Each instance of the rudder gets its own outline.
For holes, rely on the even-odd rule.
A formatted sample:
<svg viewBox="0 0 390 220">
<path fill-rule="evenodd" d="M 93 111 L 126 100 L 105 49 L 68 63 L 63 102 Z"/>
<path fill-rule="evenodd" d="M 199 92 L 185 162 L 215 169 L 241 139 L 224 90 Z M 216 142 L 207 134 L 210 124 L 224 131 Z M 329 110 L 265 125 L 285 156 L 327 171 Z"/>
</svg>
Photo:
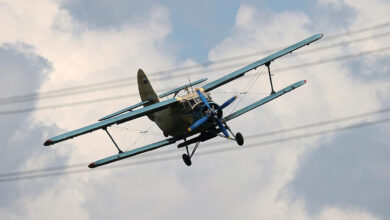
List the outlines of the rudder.
<svg viewBox="0 0 390 220">
<path fill-rule="evenodd" d="M 139 69 L 138 72 L 137 77 L 139 92 L 140 96 L 142 101 L 151 101 L 148 103 L 143 105 L 145 106 L 143 107 L 151 105 L 155 103 L 158 103 L 159 101 L 158 97 L 153 88 L 150 82 L 145 74 L 142 69 Z M 151 119 L 153 122 L 154 120 L 154 119 L 152 115 L 148 115 L 149 119 Z"/>
</svg>

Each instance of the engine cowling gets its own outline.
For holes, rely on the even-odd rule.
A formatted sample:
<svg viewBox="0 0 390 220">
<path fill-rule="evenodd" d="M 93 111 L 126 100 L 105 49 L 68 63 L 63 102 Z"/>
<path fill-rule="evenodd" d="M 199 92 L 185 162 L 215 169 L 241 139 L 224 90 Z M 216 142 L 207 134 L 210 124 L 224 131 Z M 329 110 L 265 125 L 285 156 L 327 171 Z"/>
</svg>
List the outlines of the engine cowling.
<svg viewBox="0 0 390 220">
<path fill-rule="evenodd" d="M 214 117 L 210 117 L 208 121 L 213 122 L 216 116 L 219 120 L 220 119 L 223 117 L 223 111 L 221 110 L 217 110 L 219 107 L 219 105 L 213 102 L 210 102 L 209 104 L 211 108 L 211 110 L 207 108 L 206 104 L 200 103 L 195 107 L 193 111 L 194 115 L 194 121 L 196 121 L 206 115 L 210 115 L 208 116 L 214 115 Z M 210 112 L 213 111 L 215 112 Z"/>
</svg>

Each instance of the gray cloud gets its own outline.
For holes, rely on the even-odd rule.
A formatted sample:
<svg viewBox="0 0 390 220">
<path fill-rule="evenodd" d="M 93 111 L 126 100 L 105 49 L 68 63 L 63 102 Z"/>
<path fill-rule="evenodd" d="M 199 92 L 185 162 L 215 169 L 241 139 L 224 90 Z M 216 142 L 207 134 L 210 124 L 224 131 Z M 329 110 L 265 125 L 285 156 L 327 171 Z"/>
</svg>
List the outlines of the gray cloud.
<svg viewBox="0 0 390 220">
<path fill-rule="evenodd" d="M 76 0 L 72 1 L 66 1 L 62 6 L 63 9 L 68 10 L 73 17 L 90 28 L 109 28 L 113 27 L 117 28 L 124 24 L 134 21 L 134 19 L 145 16 L 153 6 L 157 2 L 153 0 L 137 1 L 132 1 L 118 0 L 114 1 L 96 0 Z"/>
<path fill-rule="evenodd" d="M 389 81 L 390 79 L 390 75 L 388 74 L 390 70 L 390 66 L 385 64 L 387 63 L 387 62 L 390 58 L 390 56 L 383 55 L 379 55 L 375 56 L 375 55 L 370 58 L 374 62 L 369 62 L 367 63 L 365 59 L 367 57 L 362 57 L 352 60 L 348 63 L 348 67 L 350 68 L 353 75 L 359 78 L 368 82 L 375 82 L 373 81 L 382 82 Z"/>
<path fill-rule="evenodd" d="M 1 148 L 0 165 L 1 173 L 6 173 L 20 170 L 28 160 L 35 159 L 42 164 L 46 164 L 46 162 L 51 165 L 64 163 L 64 158 L 54 154 L 42 146 L 44 136 L 54 134 L 56 129 L 49 126 L 36 125 L 32 126 L 31 114 L 15 114 L 13 115 L 3 115 L 0 119 L 1 123 L 0 130 L 0 144 Z M 22 43 L 17 43 L 13 44 L 4 44 L 0 46 L 0 69 L 3 80 L 0 81 L 0 92 L 2 97 L 6 97 L 35 92 L 39 90 L 41 84 L 52 69 L 52 65 L 48 60 L 34 52 L 33 47 Z M 0 192 L 2 196 L 0 200 L 0 206 L 12 205 L 18 199 L 22 197 L 21 188 L 11 182 L 9 183 L 1 183 Z M 44 185 L 38 184 L 34 191 L 34 194 L 43 189 Z M 34 107 L 36 102 L 30 102 L 23 105 L 29 107 Z M 44 157 L 52 157 L 53 161 L 40 161 Z M 15 108 L 14 104 L 9 106 L 1 106 L 4 108 Z M 49 184 L 53 181 L 41 181 Z"/>
<path fill-rule="evenodd" d="M 219 42 L 230 32 L 235 20 L 234 14 L 238 9 L 240 5 L 240 1 L 214 1 L 212 2 L 204 0 L 194 2 L 167 0 L 168 1 L 155 0 L 135 1 L 117 0 L 113 1 L 95 0 L 77 0 L 73 1 L 66 1 L 62 6 L 63 9 L 67 10 L 74 19 L 85 26 L 86 28 L 103 30 L 108 29 L 121 29 L 124 25 L 142 23 L 156 7 L 160 7 L 168 9 L 171 17 L 172 26 L 174 30 L 171 35 L 166 38 L 167 42 L 180 48 L 182 54 L 178 57 L 183 57 L 183 60 L 190 59 L 197 59 L 202 58 L 198 61 L 203 61 L 207 59 L 208 51 Z"/>
<path fill-rule="evenodd" d="M 388 169 L 390 165 L 390 142 L 382 127 L 362 129 L 335 135 L 332 140 L 305 154 L 299 168 L 292 181 L 285 186 L 280 192 L 286 193 L 294 201 L 298 199 L 304 199 L 306 209 L 310 215 L 319 215 L 326 208 L 337 207 L 347 209 L 357 209 L 371 213 L 376 216 L 386 219 L 390 218 L 390 192 L 389 188 L 390 182 L 390 173 Z M 344 63 L 344 67 L 348 70 L 352 79 L 369 83 L 387 82 L 389 78 L 389 66 L 387 62 L 389 56 L 381 55 L 374 55 L 370 57 L 366 56 L 357 58 Z M 345 27 L 349 27 L 358 15 L 356 9 L 343 5 L 336 7 L 329 5 L 321 5 L 315 10 L 319 17 L 313 24 L 324 27 L 331 32 L 342 32 Z M 380 106 L 387 107 L 390 102 L 382 99 Z M 351 50 L 347 45 L 345 51 Z M 383 127 L 388 130 L 388 125 Z"/>
<path fill-rule="evenodd" d="M 358 15 L 355 9 L 344 4 L 340 7 L 333 7 L 329 5 L 320 5 L 316 4 L 308 12 L 308 14 L 311 18 L 313 20 L 311 29 L 322 32 L 326 31 L 333 32 L 341 32 L 339 31 L 345 29 L 347 30 L 354 21 Z"/>
<path fill-rule="evenodd" d="M 304 198 L 307 210 L 312 214 L 319 214 L 324 207 L 339 207 L 350 208 L 357 207 L 362 210 L 369 211 L 386 219 L 390 217 L 390 190 L 388 186 L 390 185 L 390 173 L 388 167 L 390 167 L 390 143 L 386 135 L 381 133 L 379 128 L 371 128 L 337 135 L 331 143 L 322 145 L 315 150 L 307 154 L 293 181 L 290 182 L 285 188 L 294 199 L 299 198 Z"/>
<path fill-rule="evenodd" d="M 0 91 L 3 97 L 26 94 L 27 93 L 31 93 L 38 90 L 43 80 L 47 73 L 52 68 L 50 62 L 44 58 L 35 54 L 30 46 L 20 43 L 16 44 L 5 44 L 0 47 L 0 70 L 4 80 L 1 81 Z M 26 154 L 32 148 L 22 149 L 25 147 L 18 144 L 23 141 L 19 138 L 15 137 L 17 131 L 28 124 L 29 116 L 28 114 L 18 114 L 16 115 L 7 115 L 1 116 L 2 126 L 0 128 L 1 143 L 3 155 L 7 155 L 11 154 L 17 156 L 17 153 L 25 152 L 19 156 Z M 16 158 L 6 156 L 0 162 L 0 166 L 4 169 L 13 167 L 21 161 Z M 30 107 L 34 107 L 35 103 L 31 102 L 26 104 Z M 11 108 L 16 106 L 5 106 Z"/>
</svg>

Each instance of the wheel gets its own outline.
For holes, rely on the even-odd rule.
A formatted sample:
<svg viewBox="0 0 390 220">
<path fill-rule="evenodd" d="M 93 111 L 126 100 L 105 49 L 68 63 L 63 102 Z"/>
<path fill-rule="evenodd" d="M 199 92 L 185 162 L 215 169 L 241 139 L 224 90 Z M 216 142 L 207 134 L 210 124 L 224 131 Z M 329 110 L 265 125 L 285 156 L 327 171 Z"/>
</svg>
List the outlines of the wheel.
<svg viewBox="0 0 390 220">
<path fill-rule="evenodd" d="M 244 139 L 241 133 L 239 131 L 237 134 L 236 132 L 235 138 L 238 145 L 242 146 L 244 143 Z"/>
<path fill-rule="evenodd" d="M 190 156 L 188 154 L 184 154 L 183 153 L 182 158 L 184 162 L 187 166 L 191 166 L 192 163 L 191 160 Z"/>
</svg>

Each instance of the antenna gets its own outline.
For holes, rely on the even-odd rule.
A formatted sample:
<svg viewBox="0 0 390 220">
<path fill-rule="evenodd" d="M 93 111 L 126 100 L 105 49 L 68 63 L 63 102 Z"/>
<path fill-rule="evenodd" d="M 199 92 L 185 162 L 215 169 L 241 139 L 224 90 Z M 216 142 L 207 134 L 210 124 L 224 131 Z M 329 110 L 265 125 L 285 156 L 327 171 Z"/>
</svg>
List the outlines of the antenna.
<svg viewBox="0 0 390 220">
<path fill-rule="evenodd" d="M 189 86 L 190 84 L 193 94 L 194 92 L 194 90 L 189 76 L 187 76 L 189 81 Z"/>
</svg>

